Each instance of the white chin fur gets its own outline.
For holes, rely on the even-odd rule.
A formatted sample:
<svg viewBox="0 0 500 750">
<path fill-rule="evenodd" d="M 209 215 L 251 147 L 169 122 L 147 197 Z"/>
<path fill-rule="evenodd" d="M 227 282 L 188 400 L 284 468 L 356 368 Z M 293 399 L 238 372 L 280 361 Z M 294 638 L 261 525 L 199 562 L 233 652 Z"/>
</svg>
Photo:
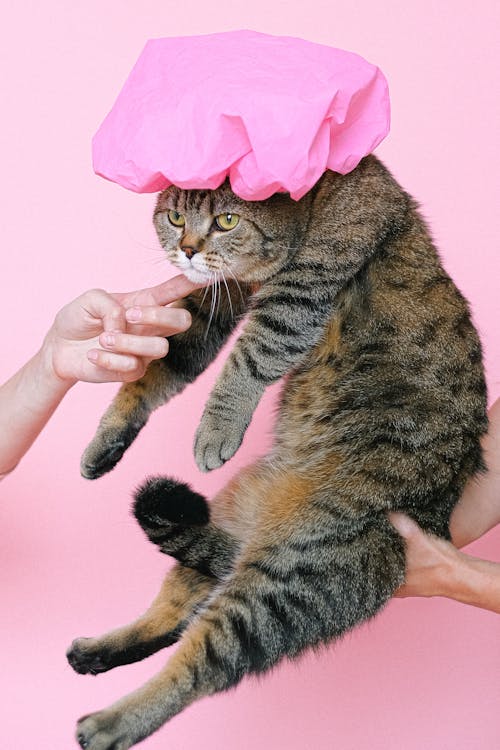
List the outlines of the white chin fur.
<svg viewBox="0 0 500 750">
<path fill-rule="evenodd" d="M 191 267 L 187 268 L 181 270 L 187 278 L 194 283 L 208 283 L 210 280 L 210 274 L 201 272 Z"/>
</svg>

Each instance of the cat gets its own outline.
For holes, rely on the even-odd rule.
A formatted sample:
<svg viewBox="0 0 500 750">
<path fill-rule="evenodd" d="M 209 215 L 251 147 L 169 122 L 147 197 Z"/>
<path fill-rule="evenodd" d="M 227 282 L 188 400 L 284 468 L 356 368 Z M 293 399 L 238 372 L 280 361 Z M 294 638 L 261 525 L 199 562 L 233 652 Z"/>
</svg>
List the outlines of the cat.
<svg viewBox="0 0 500 750">
<path fill-rule="evenodd" d="M 112 468 L 146 422 L 150 412 L 193 381 L 214 358 L 241 317 L 248 312 L 247 324 L 228 357 L 207 404 L 195 437 L 195 458 L 203 472 L 220 466 L 236 452 L 265 387 L 285 375 L 271 454 L 240 472 L 209 504 L 186 484 L 163 477 L 149 478 L 135 494 L 134 514 L 148 537 L 163 552 L 177 559 L 152 606 L 135 622 L 101 637 L 76 639 L 67 656 L 76 672 L 95 674 L 145 657 L 180 639 L 179 647 L 163 670 L 137 691 L 78 722 L 77 740 L 87 750 L 123 750 L 144 739 L 197 698 L 230 688 L 246 674 L 264 672 L 284 657 L 295 657 L 306 648 L 334 640 L 381 610 L 405 578 L 405 545 L 387 517 L 388 510 L 405 511 L 426 530 L 449 540 L 448 518 L 468 478 L 483 469 L 480 439 L 488 427 L 481 347 L 464 298 L 444 270 L 416 204 L 375 156 L 368 156 L 345 177 L 329 170 L 300 202 L 280 193 L 262 202 L 245 202 L 232 193 L 228 181 L 215 191 L 168 189 L 159 196 L 154 216 L 157 233 L 169 259 L 192 280 L 226 284 L 218 302 L 206 288 L 189 295 L 182 303 L 194 316 L 190 330 L 171 338 L 169 356 L 151 364 L 142 380 L 122 386 L 82 459 L 82 475 L 94 479 Z"/>
</svg>

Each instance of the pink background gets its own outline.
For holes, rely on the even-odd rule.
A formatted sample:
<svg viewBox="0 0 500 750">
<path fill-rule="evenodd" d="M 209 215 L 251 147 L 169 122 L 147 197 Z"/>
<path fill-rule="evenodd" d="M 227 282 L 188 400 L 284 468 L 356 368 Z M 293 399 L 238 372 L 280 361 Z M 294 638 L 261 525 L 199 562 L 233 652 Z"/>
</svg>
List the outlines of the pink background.
<svg viewBox="0 0 500 750">
<path fill-rule="evenodd" d="M 3 3 L 1 60 L 1 150 L 3 354 L 0 375 L 5 380 L 38 346 L 58 307 L 89 286 L 120 290 L 152 284 L 172 274 L 160 252 L 149 221 L 154 198 L 132 194 L 91 174 L 90 141 L 148 37 L 244 28 L 301 36 L 355 51 L 381 66 L 390 83 L 393 111 L 393 132 L 378 151 L 406 188 L 420 200 L 449 270 L 469 298 L 484 342 L 491 400 L 500 393 L 498 217 L 499 131 L 498 51 L 499 5 L 493 1 L 460 2 L 342 1 L 225 0 L 217 2 L 152 0 L 70 3 L 61 1 Z M 227 468 L 203 477 L 194 468 L 191 450 L 194 429 L 219 363 L 180 399 L 157 414 L 114 473 L 92 484 L 78 477 L 79 456 L 116 387 L 77 385 L 17 471 L 2 484 L 0 569 L 1 603 L 1 747 L 14 750 L 71 748 L 74 723 L 79 715 L 102 707 L 137 686 L 161 667 L 167 654 L 94 678 L 75 675 L 66 664 L 64 651 L 74 636 L 92 635 L 131 619 L 150 603 L 167 563 L 143 538 L 128 512 L 132 488 L 149 472 L 173 472 L 211 495 L 236 469 L 266 448 L 273 394 L 266 395 L 238 455 Z M 248 680 L 231 693 L 199 702 L 143 744 L 144 748 L 302 750 L 497 750 L 499 743 L 498 679 L 500 672 L 499 618 L 494 615 L 444 600 L 397 600 L 380 617 L 333 648 L 278 669 L 260 682 Z M 470 548 L 475 554 L 499 560 L 500 528 Z"/>
</svg>

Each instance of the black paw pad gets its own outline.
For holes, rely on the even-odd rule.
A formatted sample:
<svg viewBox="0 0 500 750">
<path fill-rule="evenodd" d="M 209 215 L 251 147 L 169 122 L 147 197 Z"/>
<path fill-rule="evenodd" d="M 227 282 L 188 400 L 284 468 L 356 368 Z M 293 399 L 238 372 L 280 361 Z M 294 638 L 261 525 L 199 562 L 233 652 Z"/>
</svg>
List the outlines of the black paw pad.
<svg viewBox="0 0 500 750">
<path fill-rule="evenodd" d="M 90 674 L 95 675 L 107 671 L 113 666 L 109 661 L 104 652 L 97 652 L 93 653 L 85 649 L 77 639 L 72 645 L 66 654 L 68 662 L 75 672 L 82 674 Z M 85 638 L 80 640 L 84 642 Z"/>
<path fill-rule="evenodd" d="M 151 477 L 136 492 L 133 512 L 140 525 L 150 528 L 160 528 L 166 523 L 175 523 L 188 526 L 193 525 L 206 525 L 209 520 L 209 507 L 204 497 L 194 491 L 186 484 L 164 477 Z"/>
</svg>

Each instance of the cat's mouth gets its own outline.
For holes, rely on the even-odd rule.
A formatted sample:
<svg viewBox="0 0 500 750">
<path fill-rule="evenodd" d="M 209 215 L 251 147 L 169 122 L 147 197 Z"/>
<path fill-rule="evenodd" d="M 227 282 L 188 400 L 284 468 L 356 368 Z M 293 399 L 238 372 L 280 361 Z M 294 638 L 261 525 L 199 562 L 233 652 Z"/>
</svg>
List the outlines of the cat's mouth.
<svg viewBox="0 0 500 750">
<path fill-rule="evenodd" d="M 176 248 L 175 253 L 169 258 L 173 263 L 188 279 L 194 283 L 207 285 L 215 281 L 222 276 L 221 270 L 213 270 L 208 268 L 205 260 L 202 254 L 197 252 L 192 257 L 187 255 L 180 248 Z"/>
<path fill-rule="evenodd" d="M 198 284 L 207 284 L 216 280 L 216 278 L 220 275 L 219 272 L 203 272 L 190 266 L 188 267 L 183 267 L 182 270 L 183 274 L 191 281 Z"/>
</svg>

